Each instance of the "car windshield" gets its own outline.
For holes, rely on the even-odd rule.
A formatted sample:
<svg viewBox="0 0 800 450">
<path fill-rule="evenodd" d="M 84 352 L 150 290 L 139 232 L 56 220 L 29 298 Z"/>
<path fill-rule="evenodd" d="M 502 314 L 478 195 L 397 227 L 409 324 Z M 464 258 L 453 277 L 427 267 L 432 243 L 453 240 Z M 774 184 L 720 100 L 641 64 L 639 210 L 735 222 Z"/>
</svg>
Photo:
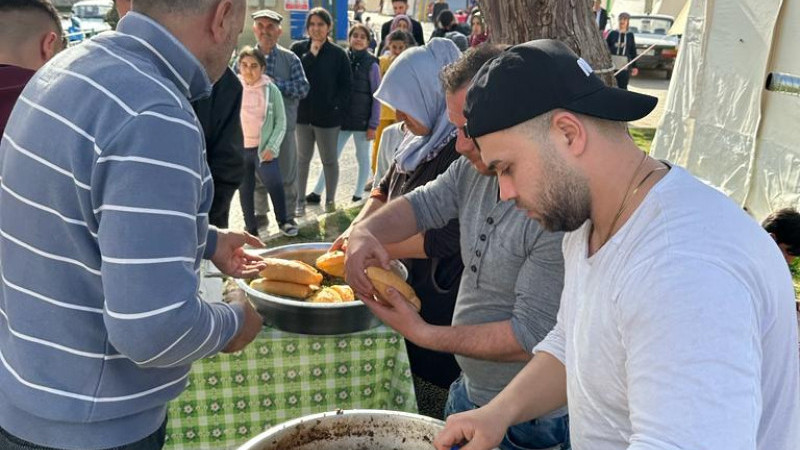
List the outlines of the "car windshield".
<svg viewBox="0 0 800 450">
<path fill-rule="evenodd" d="M 672 20 L 664 18 L 642 17 L 631 17 L 629 23 L 629 31 L 636 33 L 666 35 L 673 23 Z"/>
<path fill-rule="evenodd" d="M 83 19 L 104 19 L 106 15 L 110 9 L 110 7 L 105 5 L 76 5 L 73 9 L 73 13 L 77 16 Z"/>
</svg>

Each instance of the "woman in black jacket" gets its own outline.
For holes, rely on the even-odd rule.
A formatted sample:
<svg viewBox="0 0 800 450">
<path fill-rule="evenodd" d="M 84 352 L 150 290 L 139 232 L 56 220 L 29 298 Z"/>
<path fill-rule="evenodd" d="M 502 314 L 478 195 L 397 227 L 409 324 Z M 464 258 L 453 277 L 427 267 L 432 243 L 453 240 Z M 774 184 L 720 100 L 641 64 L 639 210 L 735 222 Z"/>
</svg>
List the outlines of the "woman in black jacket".
<svg viewBox="0 0 800 450">
<path fill-rule="evenodd" d="M 635 40 L 633 32 L 629 31 L 629 25 L 630 15 L 624 12 L 619 15 L 618 20 L 619 28 L 608 33 L 606 40 L 616 70 L 620 69 L 637 57 L 637 53 Z M 638 75 L 638 70 L 633 62 L 627 69 L 621 71 L 616 77 L 618 87 L 622 89 L 627 89 L 630 77 Z"/>
<path fill-rule="evenodd" d="M 332 24 L 332 16 L 324 8 L 314 8 L 309 13 L 306 20 L 306 28 L 309 38 L 292 45 L 291 50 L 300 58 L 310 86 L 309 94 L 299 103 L 296 132 L 298 144 L 298 172 L 299 190 L 297 215 L 302 216 L 305 212 L 306 187 L 310 162 L 313 155 L 315 142 L 318 146 L 325 176 L 326 190 L 326 209 L 333 209 L 339 173 L 337 149 L 338 136 L 341 127 L 342 113 L 348 104 L 352 82 L 352 75 L 349 58 L 344 50 L 327 40 Z"/>
</svg>

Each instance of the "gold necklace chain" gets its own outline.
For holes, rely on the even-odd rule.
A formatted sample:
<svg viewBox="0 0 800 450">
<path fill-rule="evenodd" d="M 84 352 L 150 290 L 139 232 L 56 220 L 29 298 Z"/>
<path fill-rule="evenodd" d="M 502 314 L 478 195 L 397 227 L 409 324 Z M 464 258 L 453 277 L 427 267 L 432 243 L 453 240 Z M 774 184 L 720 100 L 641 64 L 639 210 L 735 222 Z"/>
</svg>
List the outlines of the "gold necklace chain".
<svg viewBox="0 0 800 450">
<path fill-rule="evenodd" d="M 617 222 L 625 210 L 630 199 L 634 198 L 638 191 L 650 177 L 654 173 L 663 170 L 667 170 L 667 168 L 662 166 L 651 170 L 645 176 L 638 184 L 635 189 L 630 191 L 636 176 L 647 158 L 647 154 L 643 153 L 643 156 L 632 177 L 627 188 L 626 193 L 620 206 L 612 222 L 608 232 L 605 238 L 602 242 L 599 248 L 606 244 L 610 238 L 612 234 Z"/>
</svg>

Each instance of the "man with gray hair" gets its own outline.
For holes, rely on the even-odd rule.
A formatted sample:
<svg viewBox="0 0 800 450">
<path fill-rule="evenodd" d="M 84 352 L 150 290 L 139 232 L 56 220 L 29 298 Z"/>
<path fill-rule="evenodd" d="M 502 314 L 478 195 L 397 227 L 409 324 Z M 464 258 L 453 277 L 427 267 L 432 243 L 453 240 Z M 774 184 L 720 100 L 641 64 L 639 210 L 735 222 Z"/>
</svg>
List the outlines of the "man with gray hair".
<svg viewBox="0 0 800 450">
<path fill-rule="evenodd" d="M 64 47 L 63 32 L 56 10 L 49 0 L 4 0 L 0 5 L 0 137 L 3 132 L 9 115 L 21 91 L 35 72 Z"/>
<path fill-rule="evenodd" d="M 263 266 L 259 258 L 245 254 L 242 245 L 263 245 L 250 235 L 209 227 L 208 216 L 213 194 L 212 178 L 204 156 L 204 136 L 189 101 L 210 95 L 212 82 L 221 77 L 244 24 L 245 0 L 135 0 L 131 11 L 119 23 L 117 31 L 98 36 L 52 61 L 35 75 L 19 98 L 0 146 L 0 257 L 2 261 L 0 294 L 0 449 L 160 449 L 165 441 L 166 403 L 183 392 L 192 362 L 220 351 L 239 351 L 261 330 L 261 318 L 240 290 L 232 292 L 224 302 L 206 303 L 198 295 L 201 259 L 209 258 L 225 273 L 238 277 L 253 277 Z"/>
<path fill-rule="evenodd" d="M 283 31 L 282 26 L 283 16 L 271 10 L 265 9 L 252 13 L 254 35 L 258 41 L 256 47 L 266 56 L 265 74 L 271 78 L 282 94 L 286 116 L 287 130 L 281 146 L 278 159 L 286 200 L 287 222 L 280 225 L 282 233 L 288 236 L 296 236 L 298 232 L 295 216 L 295 212 L 298 201 L 298 166 L 297 143 L 295 131 L 299 102 L 309 94 L 310 86 L 300 60 L 293 52 L 281 46 L 278 41 Z M 260 229 L 265 229 L 267 224 L 268 198 L 263 184 L 256 183 L 255 200 L 257 221 Z"/>
</svg>

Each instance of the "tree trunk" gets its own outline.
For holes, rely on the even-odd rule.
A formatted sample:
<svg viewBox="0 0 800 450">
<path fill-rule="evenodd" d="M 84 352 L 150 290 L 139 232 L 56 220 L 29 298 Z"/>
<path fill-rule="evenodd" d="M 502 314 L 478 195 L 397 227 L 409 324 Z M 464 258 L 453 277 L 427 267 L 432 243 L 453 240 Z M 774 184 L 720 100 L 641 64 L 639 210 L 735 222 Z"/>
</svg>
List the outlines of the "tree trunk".
<svg viewBox="0 0 800 450">
<path fill-rule="evenodd" d="M 584 59 L 594 68 L 595 74 L 610 86 L 616 86 L 609 50 L 598 28 L 592 12 L 590 0 L 480 0 L 480 6 L 490 32 L 490 40 L 495 43 L 504 44 L 517 44 L 537 39 L 557 39 L 563 42 Z"/>
</svg>

